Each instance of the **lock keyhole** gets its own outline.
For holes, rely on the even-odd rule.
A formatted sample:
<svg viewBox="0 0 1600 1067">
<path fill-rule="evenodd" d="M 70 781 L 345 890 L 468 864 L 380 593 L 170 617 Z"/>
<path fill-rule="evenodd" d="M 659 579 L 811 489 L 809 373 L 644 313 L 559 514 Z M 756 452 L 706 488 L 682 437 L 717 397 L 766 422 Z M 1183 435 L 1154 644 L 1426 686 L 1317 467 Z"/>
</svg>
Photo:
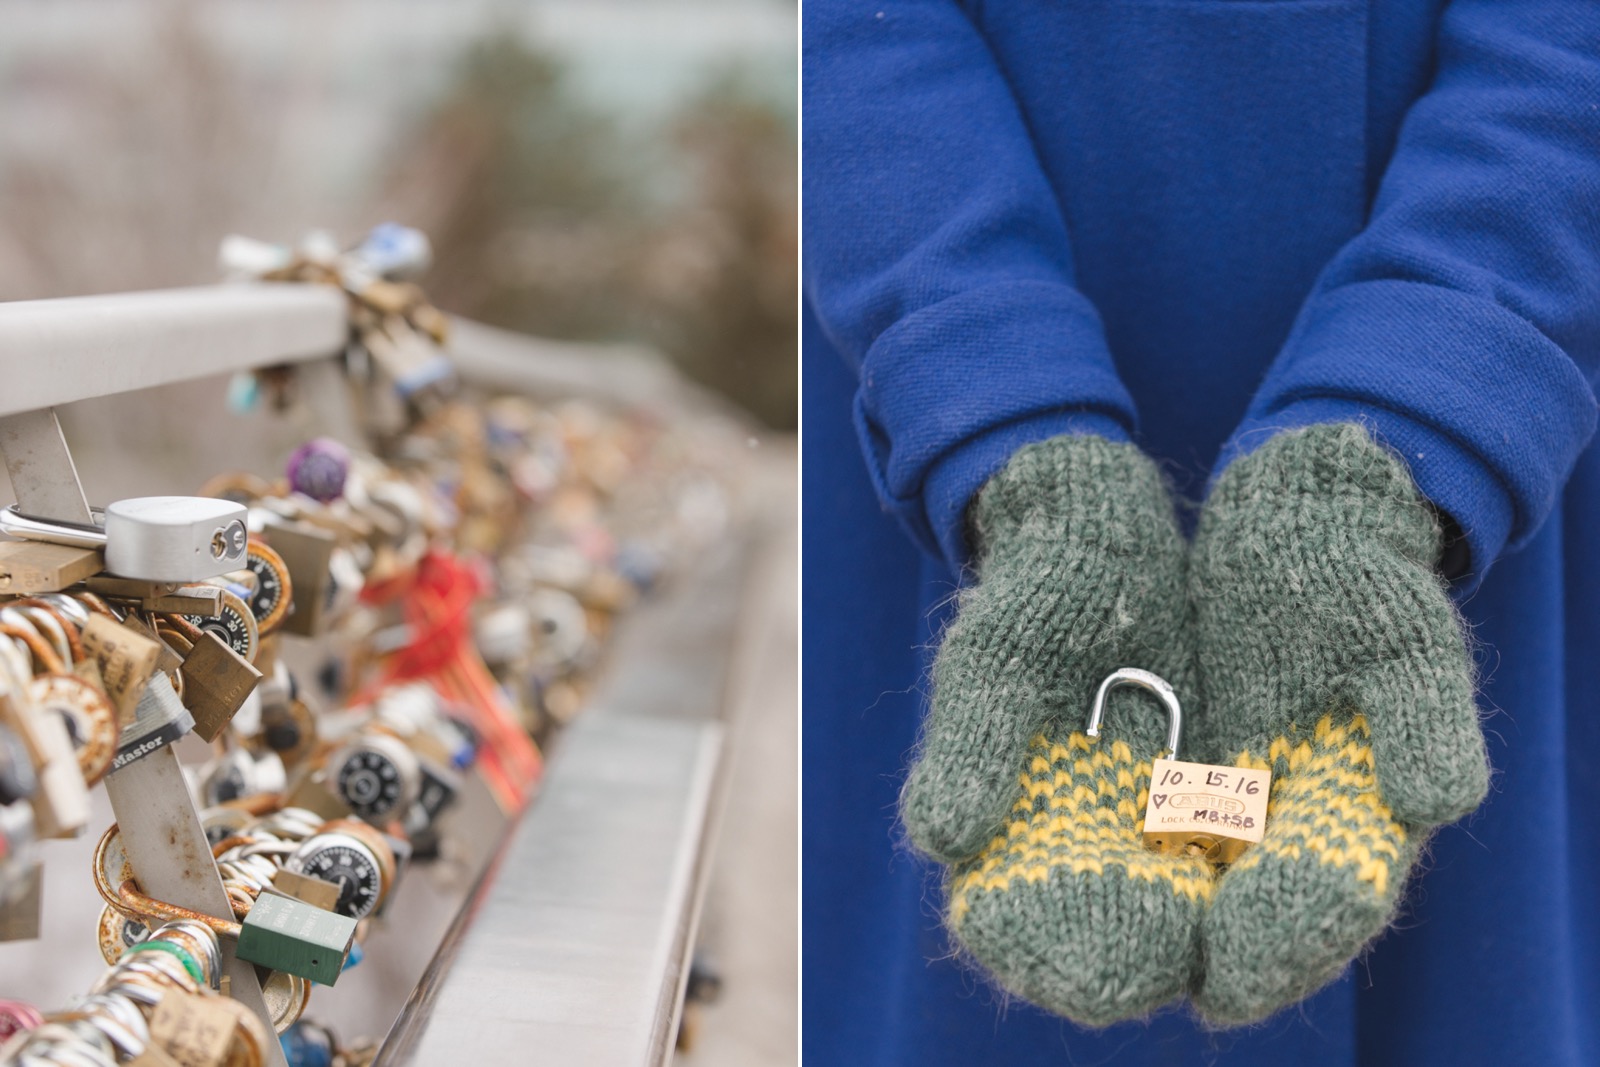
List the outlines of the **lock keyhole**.
<svg viewBox="0 0 1600 1067">
<path fill-rule="evenodd" d="M 220 560 L 242 553 L 246 545 L 247 533 L 242 522 L 234 521 L 227 526 L 219 529 L 214 533 L 210 546 L 214 558 Z"/>
</svg>

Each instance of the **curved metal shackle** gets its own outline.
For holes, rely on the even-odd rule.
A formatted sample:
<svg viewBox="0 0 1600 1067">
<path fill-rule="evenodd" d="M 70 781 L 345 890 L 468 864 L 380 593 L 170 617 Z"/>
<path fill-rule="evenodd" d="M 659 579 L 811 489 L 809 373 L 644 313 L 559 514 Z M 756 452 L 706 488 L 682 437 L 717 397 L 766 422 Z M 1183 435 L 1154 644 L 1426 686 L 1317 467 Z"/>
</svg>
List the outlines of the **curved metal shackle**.
<svg viewBox="0 0 1600 1067">
<path fill-rule="evenodd" d="M 1169 729 L 1166 750 L 1157 758 L 1176 759 L 1182 734 L 1182 709 L 1176 693 L 1167 681 L 1154 673 L 1136 668 L 1122 668 L 1112 673 L 1101 683 L 1093 702 L 1086 734 L 1090 738 L 1099 738 L 1108 695 L 1113 689 L 1124 686 L 1142 689 L 1156 696 L 1167 709 Z"/>
</svg>

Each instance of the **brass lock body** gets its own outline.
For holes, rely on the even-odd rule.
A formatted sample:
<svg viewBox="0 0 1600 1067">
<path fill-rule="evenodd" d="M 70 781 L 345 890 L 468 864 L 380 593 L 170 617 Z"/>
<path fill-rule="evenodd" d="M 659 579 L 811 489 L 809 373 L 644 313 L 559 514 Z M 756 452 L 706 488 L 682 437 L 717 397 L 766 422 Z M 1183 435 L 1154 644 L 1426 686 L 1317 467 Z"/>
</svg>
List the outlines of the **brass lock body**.
<svg viewBox="0 0 1600 1067">
<path fill-rule="evenodd" d="M 1176 759 L 1183 728 L 1181 704 L 1171 685 L 1154 673 L 1126 667 L 1108 676 L 1097 691 L 1085 734 L 1098 739 L 1109 692 L 1120 687 L 1139 688 L 1155 696 L 1165 707 L 1168 718 L 1167 748 L 1153 761 L 1142 832 L 1144 846 L 1159 853 L 1197 856 L 1219 866 L 1234 863 L 1251 844 L 1261 842 L 1265 829 L 1271 774 L 1266 770 L 1192 763 Z"/>
</svg>

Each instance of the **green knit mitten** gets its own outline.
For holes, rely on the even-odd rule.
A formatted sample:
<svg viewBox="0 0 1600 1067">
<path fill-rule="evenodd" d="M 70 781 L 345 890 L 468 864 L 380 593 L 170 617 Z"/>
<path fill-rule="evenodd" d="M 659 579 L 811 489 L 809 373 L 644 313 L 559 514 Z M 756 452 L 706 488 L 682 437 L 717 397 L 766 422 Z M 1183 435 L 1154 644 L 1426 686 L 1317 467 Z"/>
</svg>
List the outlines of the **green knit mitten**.
<svg viewBox="0 0 1600 1067">
<path fill-rule="evenodd" d="M 1086 436 L 1063 436 L 1025 447 L 983 488 L 970 509 L 978 547 L 977 583 L 965 590 L 934 665 L 932 704 L 921 747 L 902 796 L 902 816 L 915 846 L 950 865 L 948 924 L 959 941 L 1008 991 L 1089 1026 L 1107 1024 L 1146 1013 L 1181 994 L 1198 970 L 1199 919 L 1215 878 L 1201 859 L 1159 856 L 1143 848 L 1139 831 L 1153 756 L 1164 746 L 1166 714 L 1152 697 L 1125 689 L 1111 694 L 1101 738 L 1090 740 L 1083 732 L 1096 688 L 1116 668 L 1141 667 L 1165 676 L 1182 695 L 1193 692 L 1192 642 L 1186 620 L 1185 547 L 1158 471 L 1135 447 Z"/>
<path fill-rule="evenodd" d="M 1441 530 L 1403 465 L 1357 425 L 1323 425 L 1282 433 L 1223 472 L 1203 511 L 1191 560 L 1190 584 L 1206 713 L 1193 733 L 1197 758 L 1241 766 L 1271 767 L 1273 775 L 1265 837 L 1222 876 L 1204 922 L 1205 978 L 1194 1000 L 1210 1023 L 1229 1026 L 1256 1021 L 1326 985 L 1389 922 L 1425 832 L 1474 810 L 1488 791 L 1488 763 L 1473 697 L 1473 673 L 1462 629 L 1434 567 Z"/>
</svg>

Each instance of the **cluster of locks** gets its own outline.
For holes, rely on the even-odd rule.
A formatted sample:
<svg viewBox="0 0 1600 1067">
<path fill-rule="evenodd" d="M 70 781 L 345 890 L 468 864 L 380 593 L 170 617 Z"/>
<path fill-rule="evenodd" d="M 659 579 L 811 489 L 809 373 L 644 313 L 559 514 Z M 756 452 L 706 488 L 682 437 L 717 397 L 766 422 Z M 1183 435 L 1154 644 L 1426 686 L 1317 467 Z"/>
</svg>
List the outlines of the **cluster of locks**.
<svg viewBox="0 0 1600 1067">
<path fill-rule="evenodd" d="M 0 511 L 0 579 L 0 935 L 36 937 L 41 847 L 88 830 L 91 787 L 192 735 L 209 745 L 211 758 L 182 768 L 232 914 L 204 915 L 147 893 L 125 840 L 133 828 L 114 824 L 98 839 L 92 877 L 103 902 L 98 944 L 109 968 L 90 991 L 56 1012 L 0 1000 L 0 1064 L 263 1064 L 274 1038 L 258 1015 L 229 999 L 219 943 L 256 966 L 271 1023 L 295 1067 L 364 1062 L 372 1047 L 337 1048 L 328 1031 L 301 1020 L 315 983 L 333 985 L 353 963 L 409 867 L 447 855 L 463 789 L 476 788 L 508 817 L 532 798 L 547 737 L 581 708 L 615 616 L 722 533 L 730 507 L 727 430 L 719 425 L 508 396 L 463 400 L 444 352 L 446 322 L 404 278 L 426 260 L 426 241 L 413 231 L 382 226 L 352 251 L 313 238 L 296 250 L 230 238 L 223 257 L 236 274 L 339 285 L 350 295 L 352 338 L 341 360 L 367 432 L 369 452 L 321 436 L 304 442 L 277 477 L 239 471 L 215 477 L 193 495 L 113 501 L 82 526 Z M 294 370 L 274 369 L 235 384 L 245 403 L 290 406 L 299 387 Z"/>
</svg>

